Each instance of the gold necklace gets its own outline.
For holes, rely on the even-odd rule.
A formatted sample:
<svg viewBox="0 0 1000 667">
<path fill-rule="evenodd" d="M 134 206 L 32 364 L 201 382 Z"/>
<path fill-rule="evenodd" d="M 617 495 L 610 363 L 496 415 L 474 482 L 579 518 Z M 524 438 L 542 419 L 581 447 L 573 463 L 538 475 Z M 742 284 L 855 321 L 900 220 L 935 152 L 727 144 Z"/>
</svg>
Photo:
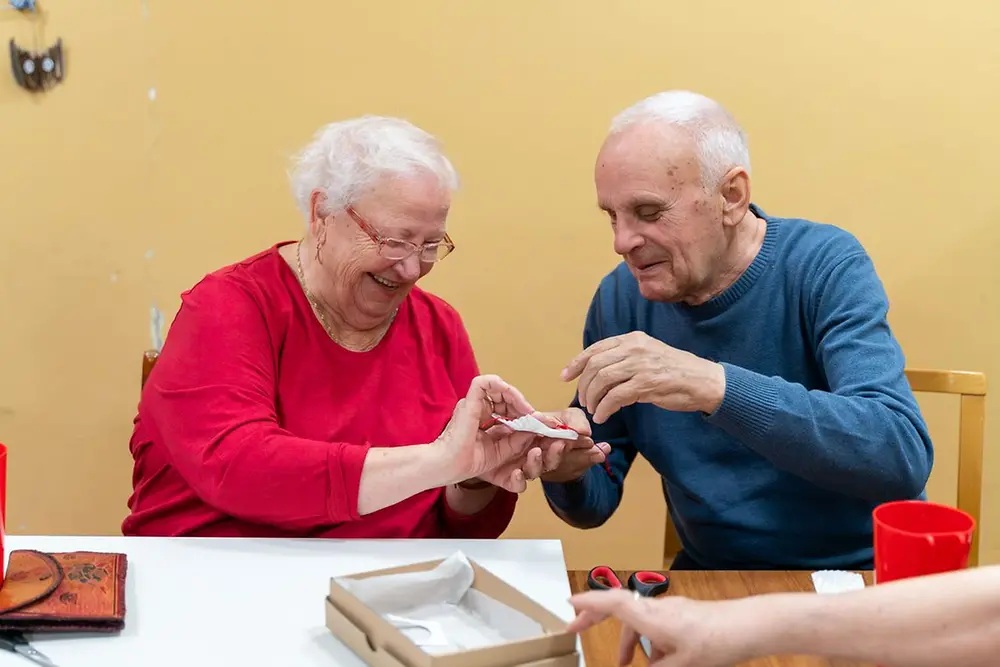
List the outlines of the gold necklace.
<svg viewBox="0 0 1000 667">
<path fill-rule="evenodd" d="M 304 238 L 298 242 L 296 249 L 296 256 L 297 278 L 312 309 L 329 337 L 337 344 L 349 350 L 357 352 L 364 352 L 369 351 L 379 344 L 388 331 L 399 309 L 394 310 L 384 328 L 374 340 L 368 344 L 360 347 L 348 344 L 337 336 L 329 323 L 323 310 L 318 301 L 306 285 L 301 260 L 301 249 Z"/>
</svg>

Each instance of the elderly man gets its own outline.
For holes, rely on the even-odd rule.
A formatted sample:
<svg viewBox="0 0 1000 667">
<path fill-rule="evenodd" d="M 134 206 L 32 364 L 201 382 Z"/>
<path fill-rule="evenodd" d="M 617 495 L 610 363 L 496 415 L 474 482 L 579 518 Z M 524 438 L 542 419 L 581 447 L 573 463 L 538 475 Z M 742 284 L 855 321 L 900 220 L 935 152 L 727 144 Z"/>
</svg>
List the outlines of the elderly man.
<svg viewBox="0 0 1000 667">
<path fill-rule="evenodd" d="M 557 468 L 541 477 L 548 502 L 563 520 L 582 529 L 600 526 L 614 513 L 622 497 L 624 480 L 638 453 L 659 472 L 670 514 L 683 546 L 673 565 L 681 569 L 859 568 L 872 566 L 871 510 L 882 501 L 922 498 L 934 455 L 927 429 L 904 375 L 904 356 L 887 322 L 888 299 L 867 252 L 852 235 L 831 225 L 769 215 L 751 201 L 750 164 L 744 132 L 720 104 L 691 92 L 670 91 L 647 98 L 617 116 L 596 161 L 595 178 L 599 206 L 608 214 L 616 252 L 625 260 L 601 281 L 586 317 L 583 352 L 568 364 L 562 379 L 577 382 L 577 398 L 562 418 L 612 447 L 603 465 L 593 465 L 592 450 L 568 451 Z"/>
</svg>

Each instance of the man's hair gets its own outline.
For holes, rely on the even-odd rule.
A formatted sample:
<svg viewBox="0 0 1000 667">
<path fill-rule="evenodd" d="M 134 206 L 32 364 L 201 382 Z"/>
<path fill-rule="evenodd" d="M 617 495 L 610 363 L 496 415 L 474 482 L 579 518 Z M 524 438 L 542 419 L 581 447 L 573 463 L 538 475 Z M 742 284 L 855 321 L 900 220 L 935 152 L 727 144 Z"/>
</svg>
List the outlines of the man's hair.
<svg viewBox="0 0 1000 667">
<path fill-rule="evenodd" d="M 455 169 L 442 151 L 439 141 L 425 131 L 404 120 L 396 118 L 366 115 L 358 118 L 331 123 L 317 130 L 311 142 L 296 155 L 289 175 L 295 203 L 308 222 L 311 210 L 311 192 L 318 188 L 326 194 L 325 212 L 348 207 L 383 177 L 414 176 L 429 172 L 438 178 L 443 187 L 457 191 L 459 183 Z"/>
<path fill-rule="evenodd" d="M 718 185 L 725 174 L 734 167 L 740 166 L 750 173 L 750 161 L 747 137 L 742 128 L 721 104 L 705 96 L 693 92 L 681 90 L 672 90 L 654 94 L 640 101 L 621 112 L 611 121 L 610 134 L 616 134 L 635 124 L 649 122 L 666 124 L 680 127 L 689 133 L 696 145 L 704 187 L 712 187 Z"/>
</svg>

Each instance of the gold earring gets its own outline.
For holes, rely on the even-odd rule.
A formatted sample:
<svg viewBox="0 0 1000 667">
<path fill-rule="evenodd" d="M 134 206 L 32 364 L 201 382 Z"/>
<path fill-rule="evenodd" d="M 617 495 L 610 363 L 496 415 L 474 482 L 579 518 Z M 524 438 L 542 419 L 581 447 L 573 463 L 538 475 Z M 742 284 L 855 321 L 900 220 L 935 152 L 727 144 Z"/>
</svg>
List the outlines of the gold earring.
<svg viewBox="0 0 1000 667">
<path fill-rule="evenodd" d="M 324 227 L 321 237 L 317 239 L 316 247 L 315 258 L 318 263 L 322 264 L 322 261 L 320 253 L 322 247 L 325 243 L 326 232 Z"/>
</svg>

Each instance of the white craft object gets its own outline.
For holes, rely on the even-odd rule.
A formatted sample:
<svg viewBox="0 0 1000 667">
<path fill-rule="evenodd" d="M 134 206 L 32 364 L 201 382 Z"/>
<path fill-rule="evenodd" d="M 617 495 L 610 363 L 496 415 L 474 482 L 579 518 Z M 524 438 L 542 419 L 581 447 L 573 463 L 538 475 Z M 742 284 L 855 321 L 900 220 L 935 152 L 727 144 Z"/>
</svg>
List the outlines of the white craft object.
<svg viewBox="0 0 1000 667">
<path fill-rule="evenodd" d="M 563 429 L 552 428 L 546 425 L 535 417 L 530 415 L 526 415 L 513 420 L 509 420 L 501 417 L 497 417 L 497 421 L 504 424 L 510 428 L 517 431 L 536 433 L 548 437 L 560 439 L 574 440 L 578 438 L 579 434 L 575 431 L 569 428 Z"/>
<path fill-rule="evenodd" d="M 816 592 L 821 594 L 836 593 L 840 593 L 855 590 L 860 590 L 865 588 L 865 583 L 863 577 L 859 574 L 853 572 L 829 570 L 815 571 L 811 576 Z"/>
</svg>

